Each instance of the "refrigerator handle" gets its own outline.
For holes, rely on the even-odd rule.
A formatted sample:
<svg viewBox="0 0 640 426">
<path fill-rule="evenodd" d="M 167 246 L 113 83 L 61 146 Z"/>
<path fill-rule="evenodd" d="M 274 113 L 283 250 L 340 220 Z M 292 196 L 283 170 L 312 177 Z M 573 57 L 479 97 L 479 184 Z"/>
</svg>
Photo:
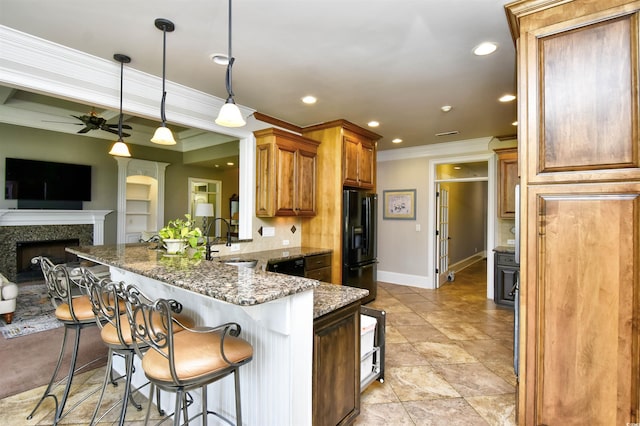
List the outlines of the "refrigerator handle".
<svg viewBox="0 0 640 426">
<path fill-rule="evenodd" d="M 363 249 L 368 255 L 369 251 L 370 238 L 369 240 L 370 218 L 370 199 L 367 197 L 363 198 L 364 216 L 364 221 L 363 226 L 364 224 L 363 235 Z"/>
<path fill-rule="evenodd" d="M 520 186 L 518 183 L 515 187 L 515 248 L 514 259 L 516 264 L 520 264 L 520 232 L 521 234 L 520 225 L 520 214 L 521 216 L 520 207 L 521 209 L 520 202 Z"/>
</svg>

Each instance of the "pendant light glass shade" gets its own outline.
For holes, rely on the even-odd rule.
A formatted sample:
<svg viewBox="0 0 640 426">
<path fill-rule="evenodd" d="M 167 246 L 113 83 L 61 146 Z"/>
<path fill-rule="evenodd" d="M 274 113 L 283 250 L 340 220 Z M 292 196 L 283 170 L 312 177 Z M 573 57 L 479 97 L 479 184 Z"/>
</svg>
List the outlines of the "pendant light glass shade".
<svg viewBox="0 0 640 426">
<path fill-rule="evenodd" d="M 232 0 L 229 0 L 229 5 L 228 9 L 229 13 L 228 30 L 228 61 L 225 80 L 228 97 L 226 102 L 220 110 L 218 116 L 215 121 L 216 124 L 226 127 L 241 127 L 247 124 L 235 102 L 232 87 L 232 67 L 235 60 L 232 55 Z"/>
<path fill-rule="evenodd" d="M 131 157 L 128 147 L 122 140 L 118 140 L 118 141 L 114 143 L 114 144 L 109 152 L 110 155 L 125 157 Z"/>
<path fill-rule="evenodd" d="M 176 142 L 170 129 L 166 127 L 165 106 L 166 95 L 165 84 L 166 76 L 165 78 L 166 70 L 166 32 L 174 32 L 175 26 L 171 21 L 161 18 L 155 19 L 155 27 L 163 31 L 163 64 L 162 87 L 162 91 L 163 93 L 161 103 L 161 126 L 157 128 L 151 140 L 151 142 L 162 145 L 175 145 Z"/>
<path fill-rule="evenodd" d="M 247 124 L 243 118 L 239 109 L 232 98 L 230 97 L 221 109 L 218 116 L 215 121 L 216 124 L 226 127 L 241 127 Z"/>
<path fill-rule="evenodd" d="M 150 140 L 154 143 L 162 145 L 175 145 L 176 142 L 170 129 L 164 126 L 162 126 L 157 128 L 153 136 Z"/>
<path fill-rule="evenodd" d="M 132 60 L 129 56 L 121 54 L 114 54 L 113 58 L 121 64 L 120 83 L 120 109 L 118 129 L 118 140 L 114 144 L 109 152 L 110 155 L 125 157 L 131 157 L 128 147 L 123 140 L 122 124 L 123 114 L 122 110 L 123 94 L 123 73 L 124 63 L 128 63 Z"/>
</svg>

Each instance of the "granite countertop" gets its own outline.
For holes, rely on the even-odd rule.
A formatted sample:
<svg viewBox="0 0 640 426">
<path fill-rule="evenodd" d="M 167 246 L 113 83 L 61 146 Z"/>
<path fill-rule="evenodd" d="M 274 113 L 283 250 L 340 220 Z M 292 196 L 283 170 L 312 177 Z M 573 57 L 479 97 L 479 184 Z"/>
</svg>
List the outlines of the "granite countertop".
<svg viewBox="0 0 640 426">
<path fill-rule="evenodd" d="M 515 253 L 515 246 L 498 246 L 494 248 L 494 252 L 507 253 Z"/>
<path fill-rule="evenodd" d="M 292 247 L 292 248 L 243 253 L 235 255 L 216 256 L 213 252 L 213 261 L 227 261 L 233 259 L 245 260 L 249 259 L 253 259 L 257 260 L 256 269 L 262 270 L 266 269 L 267 263 L 285 260 L 297 259 L 302 257 L 314 255 L 331 253 L 333 251 L 329 249 L 307 247 Z"/>
<path fill-rule="evenodd" d="M 368 290 L 364 289 L 333 284 L 320 283 L 320 285 L 314 288 L 314 319 L 334 311 L 342 307 L 352 303 L 365 297 L 369 294 Z"/>
<path fill-rule="evenodd" d="M 128 244 L 93 246 L 69 247 L 67 251 L 89 260 L 119 268 L 220 300 L 237 305 L 248 306 L 260 304 L 309 290 L 319 285 L 319 281 L 311 279 L 266 272 L 262 270 L 231 266 L 220 262 L 188 259 L 182 256 L 166 256 L 164 251 L 151 249 L 148 244 Z"/>
<path fill-rule="evenodd" d="M 314 319 L 368 296 L 368 290 L 352 287 L 324 283 L 311 279 L 262 271 L 268 262 L 302 257 L 311 255 L 330 253 L 331 250 L 315 248 L 299 247 L 283 250 L 273 250 L 241 254 L 236 256 L 215 257 L 212 261 L 188 259 L 182 256 L 166 256 L 164 251 L 151 249 L 148 244 L 133 244 L 72 247 L 66 248 L 69 252 L 90 260 L 129 271 L 220 300 L 243 306 L 257 305 L 311 289 L 314 291 Z M 230 258 L 249 259 L 258 259 L 258 265 L 254 269 L 227 265 L 221 262 Z"/>
</svg>

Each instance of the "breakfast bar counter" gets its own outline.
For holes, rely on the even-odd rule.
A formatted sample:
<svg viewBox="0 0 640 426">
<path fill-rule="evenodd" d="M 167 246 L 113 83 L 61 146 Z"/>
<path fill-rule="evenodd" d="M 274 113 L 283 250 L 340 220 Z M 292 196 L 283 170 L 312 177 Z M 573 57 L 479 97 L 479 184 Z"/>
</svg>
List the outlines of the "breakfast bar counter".
<svg viewBox="0 0 640 426">
<path fill-rule="evenodd" d="M 236 322 L 242 326 L 241 337 L 250 342 L 255 350 L 253 360 L 240 369 L 242 411 L 244 424 L 312 425 L 313 320 L 350 303 L 356 302 L 366 295 L 366 290 L 326 284 L 310 279 L 267 272 L 261 270 L 227 265 L 221 262 L 189 259 L 182 256 L 167 256 L 164 251 L 152 249 L 148 244 L 117 245 L 70 247 L 66 250 L 86 260 L 109 266 L 112 280 L 136 285 L 151 298 L 172 298 L 183 304 L 183 312 L 193 318 L 198 326 L 212 326 L 231 321 Z M 209 386 L 208 406 L 234 419 L 235 405 L 232 378 L 226 378 Z M 138 362 L 133 383 L 138 387 L 146 381 Z M 172 395 L 163 393 L 162 406 L 170 412 L 173 402 Z M 194 395 L 195 401 L 189 410 L 200 410 L 199 395 Z M 119 372 L 123 366 L 115 365 Z"/>
</svg>

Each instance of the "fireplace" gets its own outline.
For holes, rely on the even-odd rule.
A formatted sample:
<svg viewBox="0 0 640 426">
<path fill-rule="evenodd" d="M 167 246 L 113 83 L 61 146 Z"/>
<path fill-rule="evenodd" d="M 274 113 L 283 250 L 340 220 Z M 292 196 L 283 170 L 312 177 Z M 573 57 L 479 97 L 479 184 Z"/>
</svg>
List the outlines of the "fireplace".
<svg viewBox="0 0 640 426">
<path fill-rule="evenodd" d="M 68 245 L 100 245 L 104 243 L 104 226 L 105 216 L 111 212 L 110 210 L 40 210 L 0 209 L 0 273 L 4 274 L 10 281 L 15 281 L 17 273 L 17 249 L 18 243 L 25 243 L 49 241 L 61 241 L 73 240 L 74 244 L 62 243 Z M 26 255 L 26 262 L 30 261 L 30 255 Z"/>
<path fill-rule="evenodd" d="M 44 256 L 50 259 L 54 264 L 76 262 L 78 261 L 77 256 L 65 251 L 65 247 L 75 246 L 79 246 L 80 240 L 71 238 L 73 239 L 31 241 L 22 241 L 16 243 L 16 282 L 21 282 L 39 279 L 44 279 L 39 264 L 34 265 L 30 262 L 32 258 L 38 256 Z"/>
</svg>

